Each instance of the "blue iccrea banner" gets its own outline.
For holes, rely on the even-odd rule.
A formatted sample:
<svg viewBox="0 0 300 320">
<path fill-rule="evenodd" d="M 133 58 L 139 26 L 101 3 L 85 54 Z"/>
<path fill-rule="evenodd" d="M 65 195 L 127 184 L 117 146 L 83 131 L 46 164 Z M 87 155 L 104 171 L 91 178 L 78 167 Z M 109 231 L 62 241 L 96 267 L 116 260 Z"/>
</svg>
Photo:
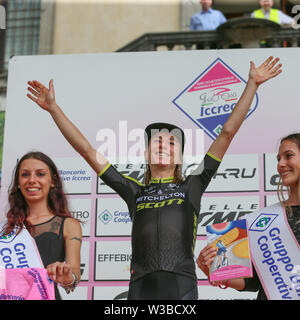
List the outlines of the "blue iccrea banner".
<svg viewBox="0 0 300 320">
<path fill-rule="evenodd" d="M 246 84 L 246 81 L 226 63 L 222 59 L 217 58 L 172 101 L 182 112 L 203 130 L 209 136 L 214 140 L 220 133 L 224 124 L 227 120 L 242 94 Z M 257 107 L 258 101 L 258 95 L 256 93 L 246 118 L 254 112 Z"/>
</svg>

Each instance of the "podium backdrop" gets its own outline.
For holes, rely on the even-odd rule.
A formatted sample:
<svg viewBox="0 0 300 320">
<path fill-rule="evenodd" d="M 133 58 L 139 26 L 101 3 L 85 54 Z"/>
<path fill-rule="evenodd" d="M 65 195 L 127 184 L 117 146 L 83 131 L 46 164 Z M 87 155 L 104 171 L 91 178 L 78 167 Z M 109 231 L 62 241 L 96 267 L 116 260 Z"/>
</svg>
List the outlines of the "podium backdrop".
<svg viewBox="0 0 300 320">
<path fill-rule="evenodd" d="M 262 85 L 257 92 L 248 115 L 202 199 L 195 255 L 206 245 L 205 228 L 207 224 L 230 221 L 242 217 L 259 208 L 276 201 L 276 187 L 278 180 L 276 169 L 276 155 L 280 138 L 290 133 L 299 131 L 300 100 L 299 95 L 299 62 L 300 48 L 281 48 L 277 49 L 257 49 L 161 52 L 115 53 L 72 55 L 56 55 L 13 57 L 9 65 L 8 91 L 3 154 L 0 220 L 5 218 L 7 191 L 17 159 L 30 150 L 40 150 L 52 157 L 59 168 L 70 202 L 71 214 L 84 221 L 81 269 L 83 281 L 73 294 L 64 295 L 64 299 L 124 299 L 128 290 L 129 270 L 131 255 L 130 239 L 131 223 L 126 205 L 113 191 L 102 183 L 97 176 L 64 139 L 47 112 L 42 110 L 26 97 L 27 81 L 36 79 L 47 85 L 53 77 L 57 102 L 95 148 L 105 153 L 112 162 L 118 164 L 118 170 L 136 179 L 141 179 L 144 173 L 143 150 L 143 129 L 151 122 L 158 121 L 175 123 L 185 129 L 187 137 L 184 172 L 188 173 L 201 159 L 221 129 L 245 86 L 248 76 L 251 59 L 258 65 L 271 55 L 280 57 L 283 67 L 282 74 Z M 230 289 L 222 290 L 209 286 L 204 274 L 197 269 L 199 299 L 255 299 L 256 293 L 240 293 Z"/>
</svg>

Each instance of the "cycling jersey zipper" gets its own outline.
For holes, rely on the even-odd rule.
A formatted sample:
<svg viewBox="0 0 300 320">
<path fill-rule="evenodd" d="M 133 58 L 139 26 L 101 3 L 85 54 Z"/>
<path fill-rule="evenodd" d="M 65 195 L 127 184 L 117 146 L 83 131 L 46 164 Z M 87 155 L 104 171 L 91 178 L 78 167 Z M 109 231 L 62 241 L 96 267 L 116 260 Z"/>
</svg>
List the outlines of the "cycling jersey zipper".
<svg viewBox="0 0 300 320">
<path fill-rule="evenodd" d="M 157 219 L 157 248 L 159 255 L 159 263 L 161 263 L 161 259 L 160 246 L 160 225 L 161 221 L 160 212 L 160 207 L 158 208 Z M 160 189 L 161 191 L 161 178 L 159 181 L 159 184 L 158 193 Z"/>
</svg>

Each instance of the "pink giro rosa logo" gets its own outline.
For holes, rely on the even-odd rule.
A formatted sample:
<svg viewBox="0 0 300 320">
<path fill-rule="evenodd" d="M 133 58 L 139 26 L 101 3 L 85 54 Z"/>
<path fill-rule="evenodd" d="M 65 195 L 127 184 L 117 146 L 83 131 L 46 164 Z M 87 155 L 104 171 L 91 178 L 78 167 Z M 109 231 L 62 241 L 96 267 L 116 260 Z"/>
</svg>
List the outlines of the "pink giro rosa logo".
<svg viewBox="0 0 300 320">
<path fill-rule="evenodd" d="M 228 117 L 238 101 L 246 85 L 246 81 L 243 79 L 223 61 L 219 58 L 218 58 L 205 70 L 185 89 L 173 100 L 173 103 L 213 139 L 216 139 Z M 258 103 L 258 97 L 256 93 L 246 118 L 252 114 L 256 108 Z"/>
</svg>

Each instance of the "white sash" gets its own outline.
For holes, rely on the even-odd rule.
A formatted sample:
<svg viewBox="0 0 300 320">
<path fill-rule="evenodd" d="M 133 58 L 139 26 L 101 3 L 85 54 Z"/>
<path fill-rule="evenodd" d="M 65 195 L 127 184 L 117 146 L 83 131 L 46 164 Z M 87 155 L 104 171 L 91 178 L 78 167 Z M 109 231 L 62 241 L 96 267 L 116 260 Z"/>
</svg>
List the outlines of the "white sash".
<svg viewBox="0 0 300 320">
<path fill-rule="evenodd" d="M 279 202 L 273 205 L 262 209 L 251 214 L 247 217 L 249 229 L 250 248 L 253 262 L 268 299 L 273 300 L 300 300 L 300 246 L 289 226 L 285 213 Z"/>
<path fill-rule="evenodd" d="M 15 228 L 8 236 L 3 236 L 4 225 L 2 224 L 0 227 L 0 267 L 3 267 L 7 269 L 20 268 L 44 268 L 44 267 L 34 240 L 26 229 L 24 227 L 18 235 L 16 234 L 17 228 Z"/>
</svg>

